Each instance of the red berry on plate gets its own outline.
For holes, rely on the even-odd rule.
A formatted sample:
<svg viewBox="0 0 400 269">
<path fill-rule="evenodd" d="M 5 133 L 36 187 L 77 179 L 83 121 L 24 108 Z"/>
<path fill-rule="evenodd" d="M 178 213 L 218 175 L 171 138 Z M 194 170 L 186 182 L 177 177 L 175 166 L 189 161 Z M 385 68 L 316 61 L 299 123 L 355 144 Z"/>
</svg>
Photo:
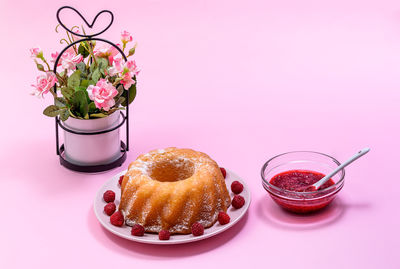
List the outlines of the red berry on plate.
<svg viewBox="0 0 400 269">
<path fill-rule="evenodd" d="M 238 194 L 242 192 L 243 190 L 243 185 L 238 181 L 234 181 L 233 183 L 232 181 L 231 188 L 232 192 L 236 194 Z"/>
<path fill-rule="evenodd" d="M 194 223 L 193 224 L 191 228 L 192 232 L 192 234 L 195 236 L 199 236 L 204 234 L 204 227 L 201 223 L 197 222 L 196 222 Z"/>
<path fill-rule="evenodd" d="M 124 175 L 122 175 L 121 177 L 120 175 L 119 181 L 120 182 L 118 182 L 121 187 L 122 183 L 122 182 L 124 178 Z"/>
<path fill-rule="evenodd" d="M 239 195 L 234 195 L 232 202 L 232 206 L 237 209 L 241 208 L 245 203 L 245 200 L 243 196 Z"/>
<path fill-rule="evenodd" d="M 170 238 L 170 232 L 167 230 L 161 230 L 159 233 L 159 240 L 169 240 Z"/>
<path fill-rule="evenodd" d="M 103 197 L 104 201 L 108 203 L 110 202 L 114 202 L 115 198 L 115 193 L 111 190 L 107 190 L 103 195 Z"/>
<path fill-rule="evenodd" d="M 218 222 L 222 225 L 224 225 L 230 222 L 230 216 L 225 212 L 221 211 L 220 213 L 219 211 L 218 218 Z"/>
<path fill-rule="evenodd" d="M 115 212 L 115 213 L 111 215 L 110 220 L 110 221 L 112 225 L 121 227 L 122 226 L 124 222 L 124 218 L 123 214 L 119 211 Z"/>
<path fill-rule="evenodd" d="M 145 231 L 143 226 L 139 224 L 136 224 L 132 226 L 131 234 L 134 236 L 143 236 Z"/>
<path fill-rule="evenodd" d="M 109 216 L 111 216 L 116 210 L 116 206 L 114 202 L 109 202 L 111 203 L 106 204 L 104 208 L 104 212 Z"/>
<path fill-rule="evenodd" d="M 223 175 L 224 179 L 226 178 L 226 169 L 222 167 L 220 167 L 220 169 Z"/>
</svg>

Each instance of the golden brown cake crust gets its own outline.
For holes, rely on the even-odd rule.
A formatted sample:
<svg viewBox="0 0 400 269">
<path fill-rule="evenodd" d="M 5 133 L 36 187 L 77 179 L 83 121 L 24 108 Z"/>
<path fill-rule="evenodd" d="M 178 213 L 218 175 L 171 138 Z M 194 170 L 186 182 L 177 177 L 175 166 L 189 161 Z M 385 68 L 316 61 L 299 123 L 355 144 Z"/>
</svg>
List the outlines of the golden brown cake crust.
<svg viewBox="0 0 400 269">
<path fill-rule="evenodd" d="M 204 153 L 188 149 L 180 149 L 171 147 L 161 150 L 154 150 L 140 156 L 130 164 L 121 185 L 121 198 L 119 209 L 124 215 L 127 225 L 140 224 L 144 227 L 146 232 L 158 232 L 163 229 L 168 230 L 173 234 L 186 234 L 191 232 L 191 225 L 196 221 L 201 223 L 206 228 L 212 226 L 216 221 L 220 211 L 226 211 L 230 205 L 231 201 L 223 176 L 217 163 Z"/>
</svg>

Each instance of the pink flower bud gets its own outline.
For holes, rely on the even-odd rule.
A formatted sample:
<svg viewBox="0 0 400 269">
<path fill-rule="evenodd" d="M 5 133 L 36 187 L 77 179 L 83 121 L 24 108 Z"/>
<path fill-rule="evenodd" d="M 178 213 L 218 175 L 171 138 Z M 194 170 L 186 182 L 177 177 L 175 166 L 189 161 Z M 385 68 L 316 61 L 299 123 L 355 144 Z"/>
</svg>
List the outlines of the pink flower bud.
<svg viewBox="0 0 400 269">
<path fill-rule="evenodd" d="M 31 57 L 34 58 L 39 58 L 43 57 L 43 51 L 38 47 L 34 47 L 36 48 L 32 48 L 30 49 Z"/>
<path fill-rule="evenodd" d="M 121 40 L 123 43 L 127 43 L 132 41 L 133 39 L 133 38 L 129 32 L 125 31 L 121 32 Z"/>
</svg>

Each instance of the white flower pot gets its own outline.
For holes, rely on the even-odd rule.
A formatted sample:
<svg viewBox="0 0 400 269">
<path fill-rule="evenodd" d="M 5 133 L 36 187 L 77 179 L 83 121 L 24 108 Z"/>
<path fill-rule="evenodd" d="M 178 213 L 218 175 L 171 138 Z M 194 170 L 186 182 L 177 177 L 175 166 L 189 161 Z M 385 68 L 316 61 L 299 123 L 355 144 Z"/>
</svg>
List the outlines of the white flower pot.
<svg viewBox="0 0 400 269">
<path fill-rule="evenodd" d="M 64 131 L 65 159 L 71 163 L 79 165 L 98 165 L 111 163 L 121 156 L 121 146 L 119 128 L 110 132 L 94 135 L 80 135 Z M 90 119 L 86 120 L 69 117 L 64 123 L 66 127 L 74 131 L 90 133 L 109 129 L 118 125 L 121 113 L 117 111 L 106 117 L 97 119 Z"/>
</svg>

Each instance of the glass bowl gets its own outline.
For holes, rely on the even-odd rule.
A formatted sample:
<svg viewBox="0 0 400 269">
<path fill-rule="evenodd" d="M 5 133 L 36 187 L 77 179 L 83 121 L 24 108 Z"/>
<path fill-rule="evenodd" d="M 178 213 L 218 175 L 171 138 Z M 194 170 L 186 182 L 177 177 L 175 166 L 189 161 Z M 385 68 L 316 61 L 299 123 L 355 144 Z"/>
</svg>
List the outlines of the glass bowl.
<svg viewBox="0 0 400 269">
<path fill-rule="evenodd" d="M 264 188 L 278 205 L 289 211 L 297 213 L 310 213 L 321 209 L 330 204 L 337 194 L 342 188 L 344 184 L 345 171 L 343 169 L 330 179 L 336 183 L 327 188 L 315 191 L 303 192 L 290 191 L 280 188 L 271 184 L 270 181 L 274 176 L 280 173 L 292 170 L 302 170 L 318 172 L 325 175 L 334 170 L 340 163 L 332 157 L 322 153 L 307 151 L 294 151 L 292 152 L 284 153 L 276 156 L 267 161 L 263 166 L 261 170 L 262 184 Z"/>
</svg>

